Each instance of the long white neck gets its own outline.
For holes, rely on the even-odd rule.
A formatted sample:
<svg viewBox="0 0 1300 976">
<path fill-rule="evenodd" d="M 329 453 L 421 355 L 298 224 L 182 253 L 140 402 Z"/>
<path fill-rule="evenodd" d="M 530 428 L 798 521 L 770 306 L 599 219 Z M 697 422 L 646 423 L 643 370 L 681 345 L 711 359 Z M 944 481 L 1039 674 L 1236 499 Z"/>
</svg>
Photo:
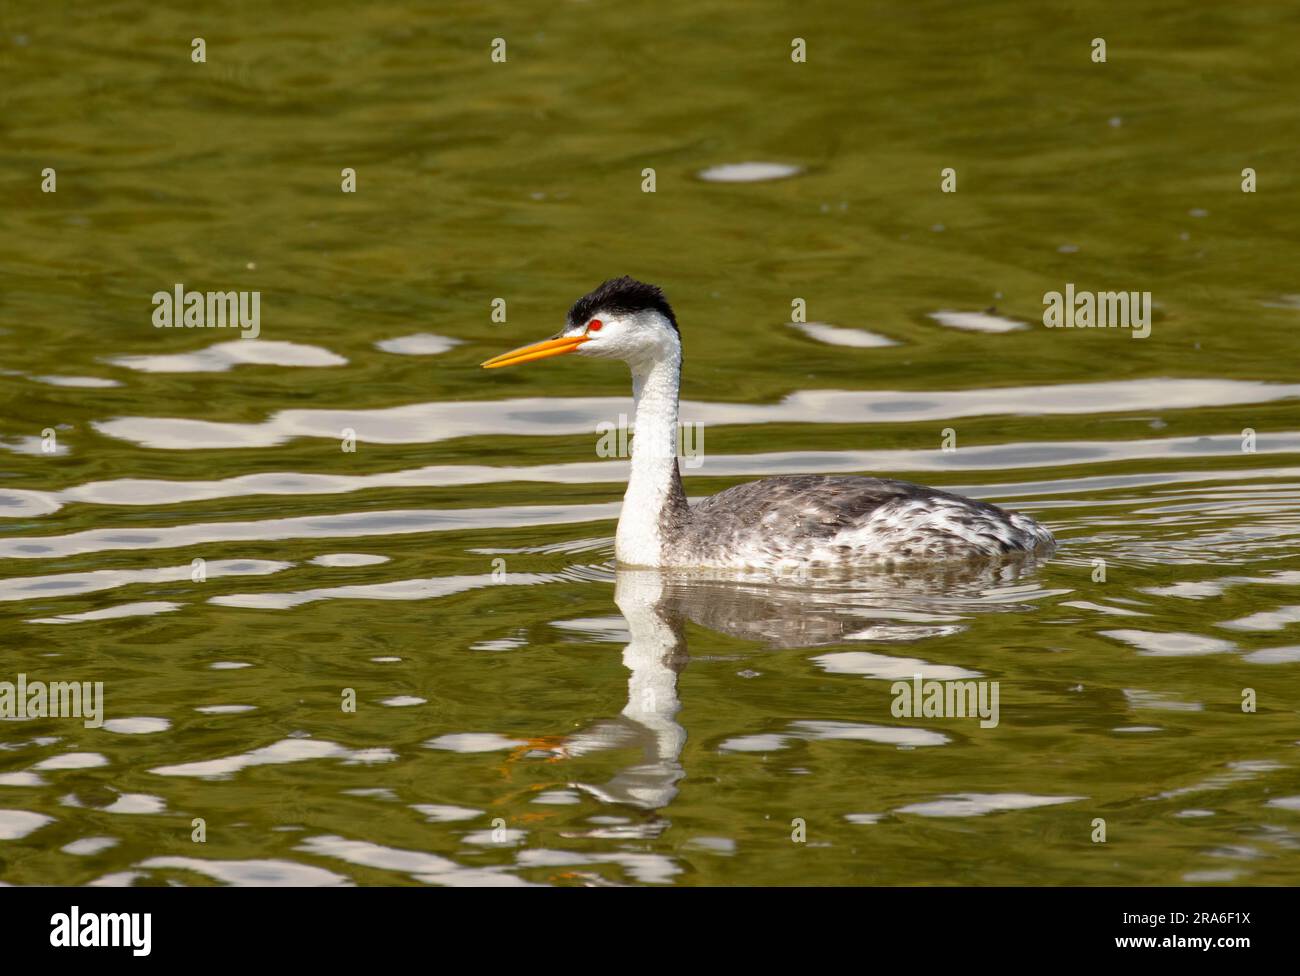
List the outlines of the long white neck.
<svg viewBox="0 0 1300 976">
<path fill-rule="evenodd" d="M 616 535 L 616 556 L 621 563 L 639 566 L 665 566 L 668 545 L 690 516 L 677 462 L 678 436 L 678 405 L 681 359 L 680 346 L 658 358 L 630 363 L 633 378 L 634 410 L 630 474 Z"/>
</svg>

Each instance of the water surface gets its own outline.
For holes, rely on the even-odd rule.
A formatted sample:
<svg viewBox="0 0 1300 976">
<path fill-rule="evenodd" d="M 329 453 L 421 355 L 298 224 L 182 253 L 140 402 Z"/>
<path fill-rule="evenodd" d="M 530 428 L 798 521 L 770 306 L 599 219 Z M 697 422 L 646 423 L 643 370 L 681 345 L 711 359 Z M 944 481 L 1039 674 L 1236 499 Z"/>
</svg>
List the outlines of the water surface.
<svg viewBox="0 0 1300 976">
<path fill-rule="evenodd" d="M 1297 376 L 1296 14 L 1282 6 L 1033 9 L 1019 3 L 789 6 L 758 4 L 401 5 L 219 3 L 185 14 L 142 3 L 7 5 L 0 21 L 0 679 L 104 681 L 104 726 L 45 718 L 0 723 L 0 880 L 16 884 L 1152 884 L 1300 882 L 1300 380 Z M 1052 527 L 1063 546 L 1050 562 L 1003 572 L 933 572 L 844 580 L 725 578 L 616 569 L 611 544 L 627 463 L 599 455 L 597 427 L 630 411 L 622 365 L 561 360 L 492 374 L 476 368 L 488 355 L 554 333 L 572 299 L 623 272 L 664 284 L 683 324 L 685 422 L 704 424 L 703 464 L 684 470 L 696 498 L 763 473 L 862 472 L 921 480 L 1024 510 Z M 152 327 L 150 295 L 175 285 L 261 292 L 261 335 Z M 1151 291 L 1152 335 L 1042 328 L 1043 294 L 1066 287 Z M 891 685 L 914 676 L 1000 683 L 1000 723 L 893 715 Z M 808 41 L 808 63 L 789 61 L 793 37 Z M 207 64 L 190 61 L 192 37 L 207 39 Z M 1089 60 L 1095 36 L 1108 39 L 1107 64 Z M 942 168 L 957 170 L 958 192 L 939 192 Z M 1258 171 L 1258 193 L 1241 193 L 1242 168 Z M 507 38 L 508 61 L 490 61 L 492 38 Z M 57 193 L 39 192 L 43 168 L 57 170 Z M 357 193 L 340 192 L 342 168 L 357 170 Z"/>
</svg>

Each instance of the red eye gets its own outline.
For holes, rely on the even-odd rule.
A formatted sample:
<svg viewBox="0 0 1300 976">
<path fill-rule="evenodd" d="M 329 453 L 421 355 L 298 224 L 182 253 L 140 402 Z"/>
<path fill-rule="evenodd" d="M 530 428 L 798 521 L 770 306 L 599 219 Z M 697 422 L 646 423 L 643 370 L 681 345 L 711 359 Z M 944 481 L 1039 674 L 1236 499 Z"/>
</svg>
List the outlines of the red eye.
<svg viewBox="0 0 1300 976">
<path fill-rule="evenodd" d="M 602 328 L 603 324 L 599 319 L 593 319 L 588 325 L 588 331 L 598 331 Z"/>
</svg>

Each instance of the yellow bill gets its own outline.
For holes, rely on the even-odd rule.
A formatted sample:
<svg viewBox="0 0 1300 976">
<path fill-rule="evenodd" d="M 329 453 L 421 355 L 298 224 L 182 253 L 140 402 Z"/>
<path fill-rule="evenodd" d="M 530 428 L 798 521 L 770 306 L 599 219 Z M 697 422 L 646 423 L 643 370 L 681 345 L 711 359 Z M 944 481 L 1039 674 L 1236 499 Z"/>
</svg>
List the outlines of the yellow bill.
<svg viewBox="0 0 1300 976">
<path fill-rule="evenodd" d="M 482 363 L 482 368 L 497 368 L 519 364 L 569 353 L 588 340 L 587 335 L 557 337 L 515 349 L 492 358 Z"/>
</svg>

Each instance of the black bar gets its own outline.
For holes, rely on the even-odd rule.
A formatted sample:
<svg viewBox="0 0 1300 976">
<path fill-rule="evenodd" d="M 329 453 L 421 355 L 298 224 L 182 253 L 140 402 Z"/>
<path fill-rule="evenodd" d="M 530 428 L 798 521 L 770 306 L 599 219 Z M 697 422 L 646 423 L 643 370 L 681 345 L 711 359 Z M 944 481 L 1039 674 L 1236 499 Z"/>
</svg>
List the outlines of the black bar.
<svg viewBox="0 0 1300 976">
<path fill-rule="evenodd" d="M 767 889 L 635 888 L 623 891 L 577 892 L 434 888 L 8 888 L 0 888 L 0 926 L 6 963 L 170 965 L 258 962 L 282 957 L 299 965 L 427 959 L 435 968 L 476 953 L 483 966 L 498 967 L 505 955 L 518 950 L 535 961 L 592 955 L 616 966 L 618 960 L 680 959 L 697 940 L 709 940 L 733 955 L 765 954 L 782 945 L 809 953 L 808 969 L 824 969 L 816 960 L 834 947 L 854 952 L 863 968 L 889 950 L 928 968 L 946 960 L 964 965 L 1013 960 L 1059 965 L 1095 959 L 1128 960 L 1140 966 L 1203 959 L 1216 968 L 1295 957 L 1295 888 L 920 888 L 876 889 L 788 888 Z M 57 947 L 50 944 L 61 914 L 70 920 L 75 905 L 85 932 L 87 914 L 149 913 L 148 956 L 128 946 Z"/>
</svg>

